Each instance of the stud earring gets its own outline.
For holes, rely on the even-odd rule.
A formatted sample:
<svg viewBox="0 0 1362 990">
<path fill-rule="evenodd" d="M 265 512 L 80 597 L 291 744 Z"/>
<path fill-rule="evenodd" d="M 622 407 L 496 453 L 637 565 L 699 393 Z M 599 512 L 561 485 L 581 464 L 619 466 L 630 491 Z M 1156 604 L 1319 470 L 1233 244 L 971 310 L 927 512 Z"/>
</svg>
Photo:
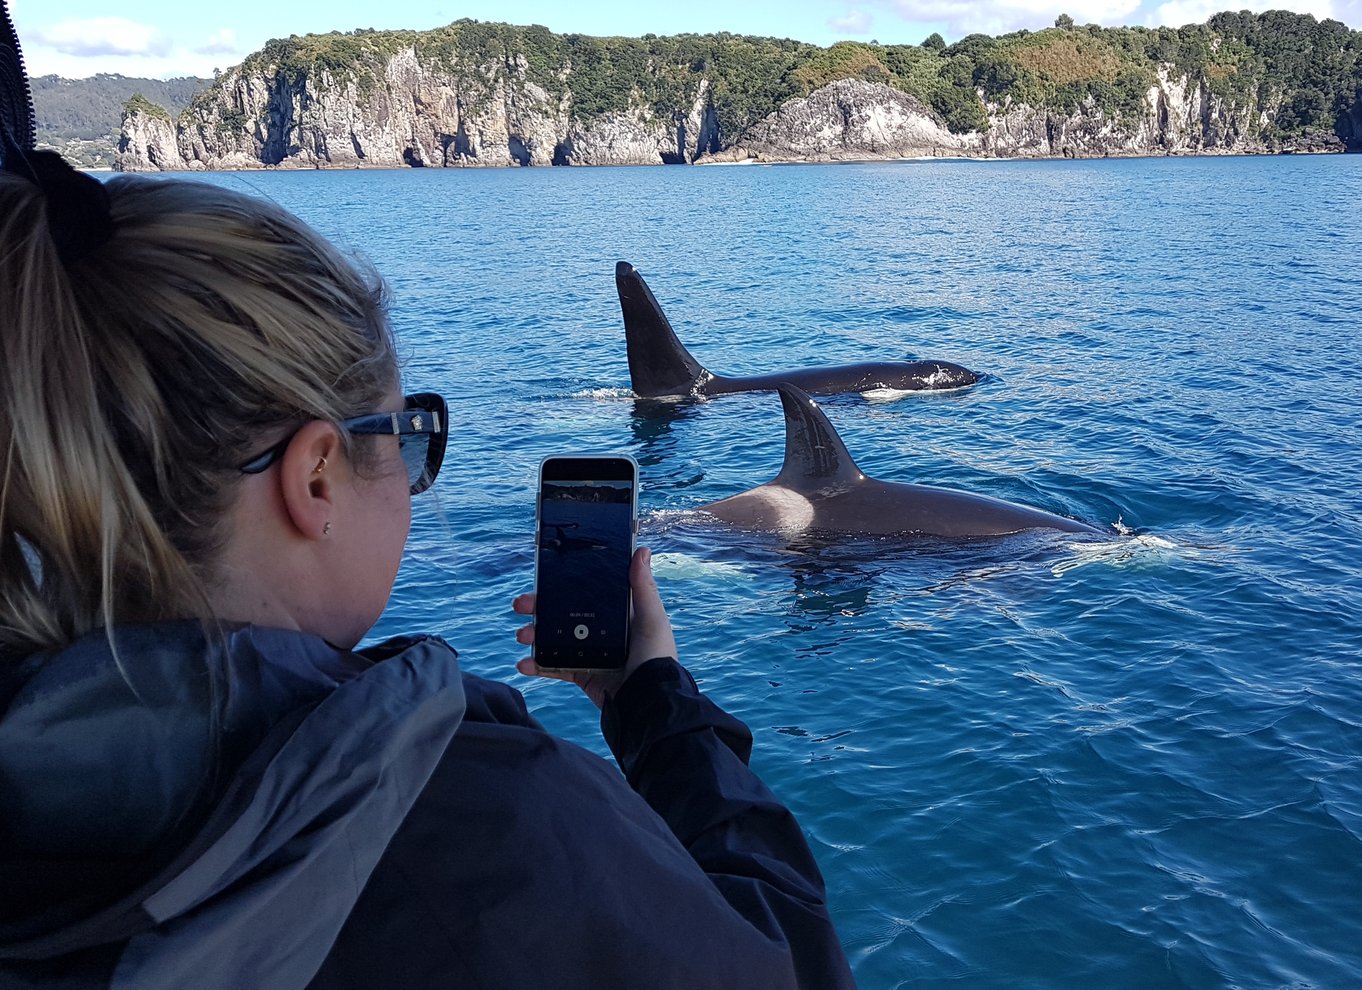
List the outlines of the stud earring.
<svg viewBox="0 0 1362 990">
<path fill-rule="evenodd" d="M 329 521 L 325 521 L 322 531 L 324 536 L 330 534 L 332 526 L 332 523 Z"/>
</svg>

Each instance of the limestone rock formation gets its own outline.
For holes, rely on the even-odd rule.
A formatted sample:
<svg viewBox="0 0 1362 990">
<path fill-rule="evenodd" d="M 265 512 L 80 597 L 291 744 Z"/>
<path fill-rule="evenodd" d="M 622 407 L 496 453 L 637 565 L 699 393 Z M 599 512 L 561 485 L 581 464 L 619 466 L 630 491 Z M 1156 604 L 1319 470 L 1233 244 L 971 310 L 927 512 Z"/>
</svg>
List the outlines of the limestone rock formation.
<svg viewBox="0 0 1362 990">
<path fill-rule="evenodd" d="M 765 161 L 824 161 L 904 158 L 978 153 L 982 143 L 979 134 L 952 135 L 938 114 L 915 97 L 882 84 L 853 79 L 837 80 L 802 99 L 790 100 L 743 136 L 740 148 L 725 156 L 723 160 L 740 160 L 745 157 Z"/>
<path fill-rule="evenodd" d="M 938 113 L 917 98 L 882 83 L 843 78 L 783 104 L 740 134 L 722 134 L 713 102 L 712 80 L 699 74 L 686 93 L 668 103 L 634 89 L 623 107 L 580 109 L 568 66 L 555 77 L 535 76 L 524 54 L 510 51 L 494 64 L 469 65 L 425 55 L 409 44 L 355 66 L 285 66 L 258 55 L 226 73 L 182 113 L 175 127 L 167 118 L 129 108 L 117 163 L 124 170 L 361 167 L 424 167 L 700 163 L 743 161 L 835 161 L 933 156 L 1064 157 L 1342 150 L 1345 138 L 1362 144 L 1362 109 L 1354 108 L 1355 124 L 1343 139 L 1330 134 L 1312 135 L 1284 148 L 1265 139 L 1281 100 L 1232 104 L 1209 90 L 1206 83 L 1161 67 L 1138 108 L 1119 112 L 1088 102 L 1068 112 L 1010 102 L 992 104 L 976 93 L 989 125 L 978 132 L 952 133 Z"/>
<path fill-rule="evenodd" d="M 121 135 L 117 148 L 117 161 L 119 168 L 129 171 L 179 170 L 186 168 L 186 162 L 178 147 L 175 127 L 168 115 L 141 108 L 130 108 L 124 115 Z"/>
<path fill-rule="evenodd" d="M 1164 66 L 1146 94 L 1142 116 L 1128 118 L 1111 117 L 1089 102 L 1072 114 L 1059 114 L 1022 105 L 987 105 L 990 127 L 981 144 L 988 154 L 1009 157 L 1078 157 L 1264 153 L 1272 150 L 1261 137 L 1268 118 L 1249 109 L 1237 109 L 1210 93 L 1203 82 L 1175 76 Z"/>
<path fill-rule="evenodd" d="M 125 120 L 125 147 L 118 164 L 124 170 L 191 168 L 228 169 L 271 167 L 430 167 L 577 164 L 640 164 L 685 163 L 718 146 L 718 128 L 709 100 L 709 82 L 701 79 L 689 104 L 665 116 L 640 98 L 627 108 L 583 119 L 574 112 L 570 88 L 557 98 L 529 79 L 524 56 L 514 56 L 487 72 L 467 72 L 422 62 L 412 47 L 397 52 L 373 76 L 322 69 L 302 76 L 246 63 L 224 74 L 212 90 L 183 113 L 168 145 L 160 125 L 156 126 L 157 154 L 144 153 L 142 135 L 154 126 L 139 114 Z"/>
</svg>

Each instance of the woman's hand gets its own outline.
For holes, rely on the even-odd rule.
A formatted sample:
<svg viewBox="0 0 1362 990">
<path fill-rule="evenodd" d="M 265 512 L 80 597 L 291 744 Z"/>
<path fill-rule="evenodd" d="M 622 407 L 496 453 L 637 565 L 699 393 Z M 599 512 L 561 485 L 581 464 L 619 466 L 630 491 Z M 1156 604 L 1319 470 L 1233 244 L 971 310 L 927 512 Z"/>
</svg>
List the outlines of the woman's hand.
<svg viewBox="0 0 1362 990">
<path fill-rule="evenodd" d="M 632 592 L 632 614 L 628 657 L 625 667 L 620 671 L 600 672 L 544 671 L 530 657 L 517 662 L 517 671 L 528 676 L 539 676 L 576 683 L 599 708 L 607 697 L 613 695 L 636 668 L 648 660 L 659 657 L 676 657 L 676 647 L 672 628 L 651 571 L 651 552 L 646 548 L 638 548 L 630 564 L 630 581 Z M 514 599 L 512 606 L 514 612 L 523 615 L 534 615 L 535 594 L 523 594 Z M 517 630 L 516 639 L 521 645 L 532 645 L 536 631 L 532 623 Z"/>
</svg>

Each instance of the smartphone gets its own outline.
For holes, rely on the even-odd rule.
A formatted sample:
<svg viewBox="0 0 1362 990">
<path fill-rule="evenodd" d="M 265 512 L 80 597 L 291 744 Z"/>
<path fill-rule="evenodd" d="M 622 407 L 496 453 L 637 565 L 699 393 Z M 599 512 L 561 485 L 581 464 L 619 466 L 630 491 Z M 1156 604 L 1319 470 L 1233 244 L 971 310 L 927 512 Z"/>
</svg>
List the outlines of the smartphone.
<svg viewBox="0 0 1362 990">
<path fill-rule="evenodd" d="M 629 569 L 636 537 L 638 465 L 630 455 L 554 456 L 541 461 L 537 502 L 536 591 L 534 659 L 541 668 L 563 671 L 605 671 L 622 669 L 627 659 L 631 600 Z"/>
</svg>

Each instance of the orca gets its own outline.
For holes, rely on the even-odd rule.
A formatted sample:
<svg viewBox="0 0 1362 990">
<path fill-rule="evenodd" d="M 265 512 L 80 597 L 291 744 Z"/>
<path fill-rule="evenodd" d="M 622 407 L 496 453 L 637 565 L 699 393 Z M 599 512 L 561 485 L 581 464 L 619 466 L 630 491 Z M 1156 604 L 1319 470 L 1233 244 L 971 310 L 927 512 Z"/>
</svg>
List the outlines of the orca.
<svg viewBox="0 0 1362 990">
<path fill-rule="evenodd" d="M 856 465 L 830 421 L 808 393 L 784 383 L 777 388 L 783 405 L 786 429 L 785 461 L 774 480 L 736 495 L 702 506 L 700 510 L 730 524 L 746 528 L 792 533 L 886 536 L 916 536 L 955 539 L 999 537 L 1035 529 L 1048 529 L 1075 534 L 1101 534 L 1105 531 L 1077 520 L 986 496 L 952 489 L 876 480 L 865 475 Z"/>
<path fill-rule="evenodd" d="M 910 391 L 937 391 L 962 388 L 977 383 L 981 376 L 959 365 L 947 361 L 876 362 L 805 369 L 745 377 L 730 377 L 714 374 L 702 366 L 681 343 L 642 275 L 629 262 L 621 261 L 616 264 L 616 283 L 625 327 L 627 354 L 633 392 L 641 398 L 699 397 L 743 391 L 772 390 L 785 381 L 814 394 L 862 393 L 879 389 Z"/>
<path fill-rule="evenodd" d="M 575 523 L 557 524 L 545 523 L 541 529 L 540 544 L 541 548 L 563 551 L 590 549 L 599 549 L 607 547 L 608 543 L 589 537 L 577 537 L 567 535 L 566 530 L 578 528 L 579 524 Z M 549 528 L 555 531 L 553 536 L 548 535 Z"/>
</svg>

